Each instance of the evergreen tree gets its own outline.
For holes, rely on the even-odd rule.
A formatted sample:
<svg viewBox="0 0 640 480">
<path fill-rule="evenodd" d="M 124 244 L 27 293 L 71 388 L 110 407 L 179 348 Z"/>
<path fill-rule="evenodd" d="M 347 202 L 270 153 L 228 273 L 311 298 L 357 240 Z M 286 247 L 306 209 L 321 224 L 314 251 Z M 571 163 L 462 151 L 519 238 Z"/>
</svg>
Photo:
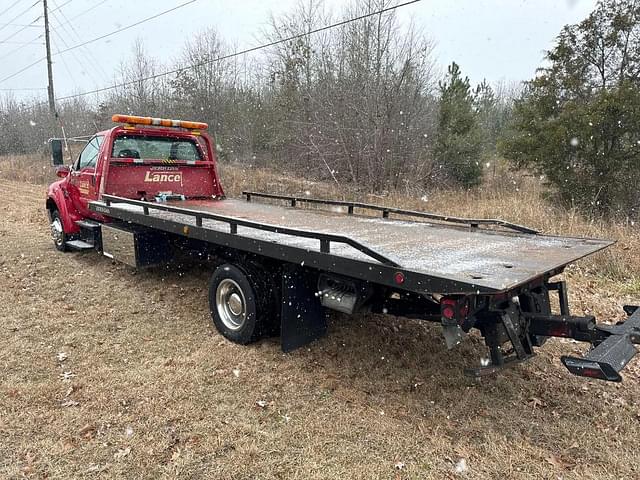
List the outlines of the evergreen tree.
<svg viewBox="0 0 640 480">
<path fill-rule="evenodd" d="M 501 152 L 520 166 L 526 166 L 544 174 L 561 199 L 586 211 L 605 214 L 637 216 L 640 197 L 638 186 L 640 182 L 640 3 L 632 0 L 607 0 L 599 2 L 595 10 L 581 23 L 564 27 L 553 50 L 546 54 L 551 66 L 540 70 L 538 76 L 529 82 L 522 96 L 516 103 L 512 127 L 501 142 Z"/>
<path fill-rule="evenodd" d="M 477 113 L 474 108 L 474 101 L 468 77 L 463 78 L 459 67 L 454 61 L 448 68 L 448 74 L 444 81 L 440 82 L 439 116 L 435 151 L 436 159 L 454 181 L 467 188 L 480 184 L 482 173 L 481 161 L 482 145 Z"/>
</svg>

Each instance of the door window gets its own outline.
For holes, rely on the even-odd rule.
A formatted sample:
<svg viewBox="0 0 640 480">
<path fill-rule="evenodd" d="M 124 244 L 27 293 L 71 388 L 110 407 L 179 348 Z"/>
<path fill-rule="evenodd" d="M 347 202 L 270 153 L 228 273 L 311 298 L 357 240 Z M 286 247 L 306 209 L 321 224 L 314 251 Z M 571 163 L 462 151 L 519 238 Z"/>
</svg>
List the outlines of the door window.
<svg viewBox="0 0 640 480">
<path fill-rule="evenodd" d="M 102 136 L 96 136 L 90 140 L 81 153 L 78 160 L 78 170 L 89 167 L 95 167 L 99 152 L 100 146 L 102 144 L 103 138 Z"/>
</svg>

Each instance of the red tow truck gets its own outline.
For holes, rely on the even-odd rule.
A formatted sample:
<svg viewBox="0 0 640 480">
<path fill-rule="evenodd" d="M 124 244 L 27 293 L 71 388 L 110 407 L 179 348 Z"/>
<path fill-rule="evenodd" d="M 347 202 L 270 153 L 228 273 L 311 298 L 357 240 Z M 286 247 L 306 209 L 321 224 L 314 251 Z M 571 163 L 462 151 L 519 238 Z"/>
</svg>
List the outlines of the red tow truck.
<svg viewBox="0 0 640 480">
<path fill-rule="evenodd" d="M 545 236 L 529 228 L 500 220 L 459 218 L 362 203 L 243 191 L 243 199 L 226 199 L 216 168 L 216 150 L 204 123 L 114 114 L 115 127 L 93 135 L 72 165 L 64 166 L 61 139 L 51 139 L 52 160 L 61 179 L 49 186 L 46 203 L 54 246 L 59 250 L 96 250 L 106 256 L 138 268 L 169 263 L 185 251 L 213 266 L 208 295 L 213 325 L 229 340 L 245 345 L 266 335 L 279 334 L 284 352 L 303 346 L 327 333 L 327 310 L 334 310 L 350 314 L 365 311 L 401 316 L 440 323 L 448 348 L 456 347 L 473 328 L 480 331 L 488 348 L 490 361 L 467 372 L 478 377 L 531 358 L 549 337 L 571 338 L 591 345 L 584 357 L 562 356 L 561 361 L 574 375 L 621 382 L 620 372 L 636 354 L 635 344 L 640 343 L 640 310 L 635 306 L 624 306 L 628 319 L 615 325 L 598 323 L 593 316 L 570 315 L 565 281 L 553 280 L 572 262 L 612 245 L 610 240 Z M 559 312 L 552 311 L 551 295 L 558 298 Z"/>
</svg>

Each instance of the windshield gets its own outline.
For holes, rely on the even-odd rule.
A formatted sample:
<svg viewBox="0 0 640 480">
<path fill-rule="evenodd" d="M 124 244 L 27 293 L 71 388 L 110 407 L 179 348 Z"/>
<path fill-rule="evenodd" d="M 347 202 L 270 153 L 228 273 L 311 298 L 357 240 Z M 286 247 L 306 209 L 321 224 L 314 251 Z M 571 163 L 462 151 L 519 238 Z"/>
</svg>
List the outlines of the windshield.
<svg viewBox="0 0 640 480">
<path fill-rule="evenodd" d="M 180 160 L 185 160 L 190 161 L 201 160 L 201 155 L 194 141 L 182 138 L 171 138 L 140 136 L 132 136 L 128 135 L 116 138 L 113 144 L 112 155 L 113 158 L 155 159 Z"/>
</svg>

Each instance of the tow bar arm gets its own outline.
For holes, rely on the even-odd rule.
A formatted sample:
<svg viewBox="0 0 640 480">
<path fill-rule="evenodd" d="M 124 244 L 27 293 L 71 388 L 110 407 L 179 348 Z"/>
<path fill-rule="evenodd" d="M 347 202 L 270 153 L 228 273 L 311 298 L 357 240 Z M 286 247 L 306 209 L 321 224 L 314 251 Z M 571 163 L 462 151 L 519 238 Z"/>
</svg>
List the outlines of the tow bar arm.
<svg viewBox="0 0 640 480">
<path fill-rule="evenodd" d="M 640 309 L 636 306 L 624 306 L 625 311 L 629 316 L 627 320 L 616 325 L 593 324 L 588 326 L 582 333 L 586 336 L 591 336 L 589 340 L 594 347 L 582 358 L 570 356 L 562 356 L 561 361 L 572 374 L 585 377 L 617 382 L 622 382 L 620 372 L 638 352 L 634 345 L 640 344 Z"/>
</svg>

